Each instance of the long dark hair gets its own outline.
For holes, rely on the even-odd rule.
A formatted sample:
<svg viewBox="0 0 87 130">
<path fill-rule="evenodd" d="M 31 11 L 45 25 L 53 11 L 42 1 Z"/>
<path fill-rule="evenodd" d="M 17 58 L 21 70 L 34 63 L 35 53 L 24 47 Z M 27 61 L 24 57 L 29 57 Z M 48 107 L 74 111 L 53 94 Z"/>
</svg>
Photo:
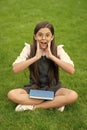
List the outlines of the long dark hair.
<svg viewBox="0 0 87 130">
<path fill-rule="evenodd" d="M 50 59 L 50 63 L 49 70 L 50 70 L 48 74 L 49 84 L 49 86 L 51 86 L 51 82 L 55 77 L 56 80 L 56 84 L 58 82 L 59 78 L 59 70 L 58 72 L 59 68 L 58 70 L 58 65 L 57 65 L 52 61 Z M 38 61 L 29 66 L 30 72 L 30 73 L 32 77 L 38 85 L 39 81 L 39 76 L 38 65 Z M 48 28 L 51 32 L 53 36 L 54 34 L 54 29 L 53 25 L 46 21 L 45 22 L 41 22 L 37 24 L 34 30 L 34 35 L 36 35 L 38 31 L 42 28 Z M 37 43 L 33 35 L 33 44 L 31 44 L 31 48 L 30 57 L 28 58 L 34 57 L 36 53 L 37 47 Z M 51 48 L 50 46 L 52 54 L 57 57 L 57 46 L 55 44 L 55 40 L 53 37 L 53 40 L 51 42 Z"/>
</svg>

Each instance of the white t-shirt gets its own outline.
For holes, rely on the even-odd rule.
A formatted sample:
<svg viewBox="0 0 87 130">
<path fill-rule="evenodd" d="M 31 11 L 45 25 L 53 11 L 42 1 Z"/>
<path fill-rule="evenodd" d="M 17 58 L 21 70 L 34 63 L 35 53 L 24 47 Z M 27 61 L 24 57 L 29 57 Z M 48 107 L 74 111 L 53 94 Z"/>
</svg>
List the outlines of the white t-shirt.
<svg viewBox="0 0 87 130">
<path fill-rule="evenodd" d="M 13 63 L 13 65 L 16 63 L 23 62 L 21 61 L 26 61 L 28 58 L 30 54 L 30 44 L 26 43 L 25 42 L 25 46 L 18 57 L 17 58 Z M 68 63 L 72 64 L 74 67 L 74 64 L 72 60 L 71 60 L 69 56 L 65 51 L 63 48 L 64 45 L 58 45 L 57 48 L 57 55 L 60 59 L 61 60 Z"/>
</svg>

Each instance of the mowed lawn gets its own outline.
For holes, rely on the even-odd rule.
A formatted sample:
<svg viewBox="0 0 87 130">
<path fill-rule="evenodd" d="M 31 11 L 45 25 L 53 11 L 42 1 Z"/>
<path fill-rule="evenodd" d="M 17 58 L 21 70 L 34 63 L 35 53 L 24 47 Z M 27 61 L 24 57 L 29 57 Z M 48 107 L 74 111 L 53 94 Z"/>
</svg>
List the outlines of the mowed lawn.
<svg viewBox="0 0 87 130">
<path fill-rule="evenodd" d="M 0 0 L 0 130 L 87 130 L 87 0 L 45 0 L 47 1 L 41 0 Z M 32 43 L 33 31 L 36 24 L 41 21 L 45 21 L 45 20 L 49 21 L 54 25 L 55 31 L 56 44 L 63 44 L 65 49 L 71 57 L 74 62 L 76 71 L 74 75 L 70 75 L 65 73 L 64 71 L 60 69 L 60 77 L 62 84 L 68 88 L 73 89 L 77 92 L 79 96 L 78 101 L 74 103 L 66 106 L 65 111 L 62 113 L 55 109 L 51 110 L 46 110 L 40 109 L 33 111 L 19 112 L 15 112 L 15 108 L 17 104 L 13 103 L 7 99 L 7 95 L 8 91 L 15 88 L 21 87 L 29 82 L 28 79 L 28 69 L 18 74 L 14 74 L 12 71 L 12 64 L 21 51 L 24 46 L 24 42 Z"/>
</svg>

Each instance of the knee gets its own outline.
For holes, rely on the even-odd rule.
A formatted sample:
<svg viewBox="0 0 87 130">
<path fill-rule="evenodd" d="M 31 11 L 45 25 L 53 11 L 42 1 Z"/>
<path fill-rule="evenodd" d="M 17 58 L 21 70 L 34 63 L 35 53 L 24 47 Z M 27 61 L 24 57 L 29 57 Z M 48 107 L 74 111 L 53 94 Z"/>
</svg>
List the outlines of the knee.
<svg viewBox="0 0 87 130">
<path fill-rule="evenodd" d="M 73 91 L 72 92 L 71 94 L 72 102 L 74 102 L 78 99 L 78 95 L 77 92 Z"/>
<path fill-rule="evenodd" d="M 7 95 L 8 99 L 12 100 L 14 95 L 14 90 L 10 90 L 12 91 L 9 91 Z"/>
</svg>

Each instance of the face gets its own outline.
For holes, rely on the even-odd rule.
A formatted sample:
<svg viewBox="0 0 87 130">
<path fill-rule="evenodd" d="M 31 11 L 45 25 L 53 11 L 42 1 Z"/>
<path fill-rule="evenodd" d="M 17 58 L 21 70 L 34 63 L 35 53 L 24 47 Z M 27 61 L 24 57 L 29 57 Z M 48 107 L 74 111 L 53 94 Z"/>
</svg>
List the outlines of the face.
<svg viewBox="0 0 87 130">
<path fill-rule="evenodd" d="M 48 28 L 42 28 L 36 33 L 35 38 L 35 39 L 39 44 L 40 48 L 44 50 L 47 48 L 48 44 L 48 43 L 52 41 L 54 37 L 51 32 Z"/>
</svg>

